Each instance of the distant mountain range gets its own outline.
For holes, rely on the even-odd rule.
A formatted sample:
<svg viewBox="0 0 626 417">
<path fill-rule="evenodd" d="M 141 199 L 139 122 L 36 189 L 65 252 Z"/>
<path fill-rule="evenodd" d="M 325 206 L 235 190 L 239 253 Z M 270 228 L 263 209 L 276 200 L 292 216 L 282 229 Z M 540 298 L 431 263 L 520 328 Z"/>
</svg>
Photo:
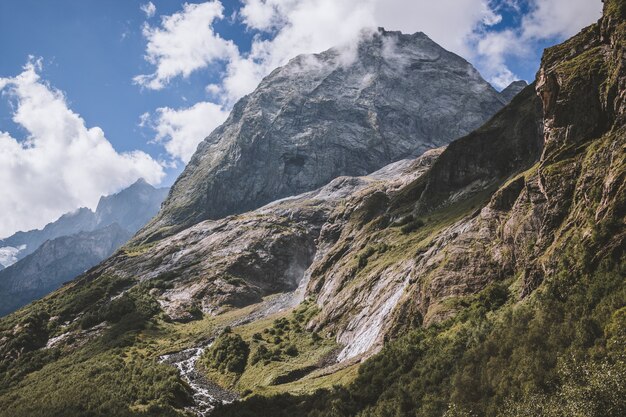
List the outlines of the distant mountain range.
<svg viewBox="0 0 626 417">
<path fill-rule="evenodd" d="M 42 229 L 20 232 L 0 241 L 0 263 L 4 269 L 0 270 L 0 314 L 5 314 L 55 289 L 62 283 L 78 275 L 107 257 L 123 244 L 158 211 L 169 190 L 168 188 L 155 188 L 141 178 L 132 185 L 116 194 L 101 197 L 95 212 L 87 208 L 80 208 L 73 212 L 65 214 Z"/>
</svg>

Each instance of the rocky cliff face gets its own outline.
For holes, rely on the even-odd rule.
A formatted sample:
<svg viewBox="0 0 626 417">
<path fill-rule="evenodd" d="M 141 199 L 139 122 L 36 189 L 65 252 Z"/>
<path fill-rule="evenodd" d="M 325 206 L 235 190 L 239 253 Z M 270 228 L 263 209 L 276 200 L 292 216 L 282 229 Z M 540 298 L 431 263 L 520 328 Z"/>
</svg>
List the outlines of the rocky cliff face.
<svg viewBox="0 0 626 417">
<path fill-rule="evenodd" d="M 254 209 L 277 199 L 315 189 L 340 176 L 364 175 L 397 160 L 420 155 L 426 150 L 442 146 L 480 126 L 506 103 L 507 99 L 493 89 L 467 61 L 441 48 L 422 33 L 407 35 L 381 30 L 360 42 L 355 51 L 332 49 L 317 55 L 299 56 L 266 77 L 255 91 L 237 103 L 227 121 L 200 144 L 196 153 L 174 186 L 160 213 L 133 241 L 157 239 L 206 219 L 214 219 Z"/>
<path fill-rule="evenodd" d="M 147 393 L 135 389 L 145 368 L 159 376 L 158 381 L 172 381 L 158 360 L 159 355 L 188 347 L 199 353 L 224 325 L 234 326 L 230 339 L 243 356 L 241 375 L 216 375 L 232 388 L 267 393 L 269 388 L 311 391 L 330 374 L 329 387 L 342 377 L 341 368 L 369 357 L 410 329 L 421 331 L 403 347 L 380 353 L 378 374 L 370 358 L 357 380 L 363 392 L 338 390 L 327 404 L 319 393 L 310 402 L 329 405 L 339 416 L 378 415 L 398 408 L 415 415 L 453 414 L 452 400 L 475 406 L 484 396 L 493 402 L 471 410 L 509 410 L 508 403 L 492 401 L 493 391 L 547 387 L 548 398 L 558 377 L 536 377 L 544 366 L 554 369 L 565 353 L 582 353 L 582 358 L 602 356 L 622 341 L 624 282 L 612 281 L 624 267 L 626 173 L 625 142 L 626 78 L 624 59 L 626 5 L 620 0 L 608 1 L 604 18 L 566 43 L 546 50 L 536 82 L 527 87 L 483 126 L 447 146 L 361 177 L 338 177 L 318 189 L 267 204 L 249 212 L 199 222 L 180 231 L 151 232 L 157 224 L 168 228 L 172 220 L 197 221 L 196 207 L 212 207 L 205 192 L 229 195 L 216 180 L 237 191 L 242 201 L 258 201 L 263 189 L 303 183 L 298 170 L 270 168 L 281 177 L 265 176 L 259 189 L 234 181 L 246 165 L 259 175 L 265 172 L 251 155 L 263 155 L 264 145 L 283 150 L 274 132 L 293 132 L 292 140 L 308 149 L 323 125 L 295 132 L 293 126 L 311 126 L 307 113 L 311 108 L 328 118 L 321 103 L 306 105 L 336 79 L 351 85 L 352 78 L 342 78 L 362 67 L 336 67 L 319 80 L 302 75 L 297 82 L 312 83 L 304 105 L 293 109 L 288 98 L 278 104 L 269 98 L 269 83 L 282 92 L 285 67 L 266 79 L 259 90 L 239 103 L 229 121 L 201 145 L 191 165 L 175 187 L 160 218 L 142 233 L 162 239 L 127 247 L 47 298 L 0 321 L 0 365 L 10 378 L 1 383 L 0 404 L 14 411 L 18 398 L 29 398 L 30 392 L 44 392 L 58 380 L 55 371 L 72 359 L 96 358 L 88 373 L 79 364 L 68 375 L 107 374 L 134 388 L 126 401 L 142 414 L 145 404 L 173 415 L 184 413 L 179 387 L 153 383 Z M 537 316 L 540 324 L 529 334 L 512 334 L 501 348 L 501 323 L 521 329 Z M 81 405 L 115 397 L 97 386 L 76 401 Z M 292 316 L 280 315 L 269 329 L 268 303 L 274 312 L 289 309 L 305 298 L 309 301 Z M 326 128 L 345 137 L 358 130 L 348 118 Z M 266 400 L 278 415 L 302 415 L 285 408 L 285 395 Z M 220 415 L 251 415 L 237 409 L 261 401 L 254 397 Z M 382 52 L 387 35 L 402 43 L 402 35 L 378 34 L 374 42 Z M 34 375 L 28 361 L 32 356 L 43 363 L 45 371 Z M 359 130 L 378 150 L 372 130 Z M 387 378 L 403 377 L 389 392 Z M 536 362 L 547 345 L 551 350 L 545 361 Z M 265 373 L 276 372 L 279 377 L 263 383 Z M 236 141 L 221 142 L 231 128 Z M 563 331 L 556 336 L 541 333 L 547 328 Z M 497 373 L 513 360 L 513 372 Z M 441 61 L 430 57 L 419 70 Z M 390 69 L 379 59 L 382 78 Z M 523 338 L 525 351 L 516 351 L 516 343 Z M 573 306 L 579 318 L 568 323 Z M 392 97 L 413 100 L 396 90 Z M 273 123 L 262 118 L 266 107 Z M 215 173 L 216 183 L 202 181 Z M 419 34 L 411 42 L 428 42 Z M 271 341 L 273 350 L 259 353 Z M 385 124 L 376 112 L 377 127 Z M 327 147 L 338 145 L 326 136 Z M 303 158 L 303 173 L 311 162 Z M 602 265 L 604 275 L 593 275 Z M 70 388 L 59 388 L 72 398 Z"/>
<path fill-rule="evenodd" d="M 225 310 L 260 302 L 265 295 L 294 291 L 308 279 L 307 272 L 319 248 L 320 230 L 329 228 L 340 206 L 359 216 L 363 211 L 359 206 L 368 203 L 369 198 L 376 200 L 387 193 L 393 193 L 400 187 L 423 173 L 442 150 L 432 150 L 417 160 L 403 160 L 365 177 L 339 177 L 318 190 L 277 201 L 251 212 L 213 221 L 205 221 L 145 248 L 127 248 L 88 273 L 92 277 L 111 275 L 131 281 L 137 279 L 155 290 L 151 292 L 171 319 L 182 321 L 192 320 L 199 310 L 207 314 L 217 314 Z M 161 284 L 167 284 L 167 289 L 158 289 Z"/>
<path fill-rule="evenodd" d="M 361 227 L 343 227 L 344 237 L 328 240 L 333 246 L 327 255 L 314 263 L 310 292 L 316 294 L 322 313 L 310 324 L 318 329 L 328 328 L 346 346 L 339 357 L 348 358 L 381 345 L 386 335 L 392 337 L 402 328 L 442 321 L 459 311 L 453 300 L 477 293 L 490 284 L 517 276 L 521 277 L 517 296 L 528 297 L 545 280 L 562 268 L 560 252 L 567 242 L 580 241 L 581 245 L 592 244 L 598 224 L 610 224 L 610 236 L 603 249 L 607 256 L 619 256 L 624 240 L 625 187 L 624 142 L 624 24 L 619 15 L 610 15 L 565 43 L 546 50 L 536 84 L 527 88 L 487 124 L 468 136 L 452 143 L 435 162 L 428 172 L 400 192 L 396 200 L 379 210 L 380 215 L 394 218 L 403 214 L 419 220 L 413 238 L 406 240 L 396 235 Z M 395 241 L 402 249 L 391 256 L 378 250 L 379 245 Z M 366 268 L 355 268 L 353 258 L 368 255 Z"/>
<path fill-rule="evenodd" d="M 96 223 L 97 227 L 105 227 L 116 223 L 124 229 L 133 234 L 148 222 L 159 210 L 169 191 L 169 188 L 156 188 L 147 183 L 144 179 L 140 179 L 132 185 L 118 193 L 108 196 L 103 196 L 100 200 L 96 209 L 95 214 Z"/>
</svg>

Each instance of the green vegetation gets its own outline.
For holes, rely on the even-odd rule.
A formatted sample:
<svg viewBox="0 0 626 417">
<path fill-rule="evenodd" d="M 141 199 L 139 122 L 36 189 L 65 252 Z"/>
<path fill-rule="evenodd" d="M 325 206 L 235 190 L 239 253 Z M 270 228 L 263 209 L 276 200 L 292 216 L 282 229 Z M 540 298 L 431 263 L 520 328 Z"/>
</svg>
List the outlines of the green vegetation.
<svg viewBox="0 0 626 417">
<path fill-rule="evenodd" d="M 317 392 L 308 396 L 281 395 L 268 398 L 255 396 L 240 403 L 223 407 L 218 414 L 225 416 L 251 416 L 262 410 L 271 410 L 273 416 L 437 416 L 499 415 L 504 416 L 557 416 L 576 415 L 573 410 L 585 409 L 586 416 L 620 416 L 626 413 L 625 359 L 626 322 L 626 289 L 622 277 L 626 275 L 626 262 L 616 263 L 607 259 L 595 272 L 578 275 L 578 282 L 567 295 L 562 293 L 564 280 L 571 281 L 572 271 L 565 270 L 532 299 L 520 304 L 516 303 L 504 284 L 493 285 L 478 295 L 462 301 L 467 307 L 453 319 L 425 329 L 417 329 L 390 344 L 379 354 L 362 365 L 356 380 L 349 387 Z"/>
<path fill-rule="evenodd" d="M 125 351 L 95 352 L 87 349 L 64 357 L 25 378 L 11 390 L 10 394 L 0 396 L 0 415 L 13 417 L 116 416 L 180 416 L 173 406 L 179 407 L 190 402 L 186 387 L 180 381 L 175 370 L 171 367 L 157 364 L 153 361 L 139 356 L 123 361 Z"/>
<path fill-rule="evenodd" d="M 249 351 L 249 345 L 237 334 L 233 334 L 230 328 L 226 328 L 207 351 L 204 356 L 204 363 L 207 368 L 214 369 L 221 373 L 232 373 L 241 374 L 245 368 L 248 359 Z"/>
<path fill-rule="evenodd" d="M 222 406 L 215 416 L 401 417 L 460 416 L 541 417 L 620 417 L 626 415 L 626 262 L 624 255 L 624 215 L 626 211 L 624 137 L 623 127 L 601 137 L 594 129 L 593 141 L 564 144 L 526 171 L 507 179 L 497 177 L 491 187 L 466 199 L 438 206 L 449 190 L 444 189 L 422 210 L 415 210 L 415 200 L 427 184 L 418 181 L 390 202 L 384 193 L 374 193 L 356 213 L 349 226 L 363 233 L 337 250 L 328 266 L 347 273 L 342 285 L 353 285 L 358 280 L 379 278 L 379 272 L 424 253 L 442 229 L 482 208 L 502 181 L 514 196 L 540 182 L 541 195 L 555 199 L 535 218 L 543 230 L 523 231 L 533 236 L 513 246 L 521 260 L 514 270 L 498 270 L 488 285 L 475 295 L 432 300 L 435 307 L 446 309 L 445 320 L 423 328 L 421 314 L 415 311 L 402 336 L 386 344 L 382 351 L 362 364 L 323 372 L 338 348 L 332 335 L 306 328 L 318 312 L 316 304 L 308 299 L 293 311 L 280 313 L 232 328 L 227 327 L 256 312 L 253 305 L 214 317 L 197 314 L 198 320 L 187 323 L 166 323 L 151 290 L 168 288 L 177 271 L 144 283 L 107 275 L 89 274 L 0 321 L 0 417 L 87 416 L 187 416 L 183 408 L 191 402 L 189 387 L 182 382 L 174 368 L 159 363 L 159 356 L 203 343 L 224 329 L 200 360 L 208 377 L 245 395 L 243 402 Z M 579 37 L 545 53 L 554 65 L 569 56 L 576 57 L 555 67 L 566 87 L 574 90 L 606 72 L 610 88 L 616 88 L 620 65 L 604 67 L 608 55 L 593 42 L 599 28 L 593 25 Z M 606 0 L 609 14 L 624 17 L 626 8 L 624 0 Z M 495 215 L 506 217 L 517 197 L 498 195 L 503 202 Z M 538 267 L 538 279 L 529 281 L 529 267 Z M 148 247 L 127 248 L 127 256 L 134 256 Z M 46 348 L 52 337 L 64 338 L 60 344 Z M 502 256 L 510 256 L 511 247 L 502 246 Z M 416 283 L 427 285 L 431 276 L 424 276 Z M 240 284 L 239 278 L 224 278 L 233 285 Z M 489 265 L 478 274 L 491 273 Z M 536 207 L 528 201 L 529 212 Z"/>
<path fill-rule="evenodd" d="M 227 329 L 216 340 L 210 349 L 206 351 L 201 360 L 203 367 L 209 378 L 225 386 L 243 393 L 255 392 L 272 393 L 287 391 L 292 389 L 291 383 L 298 383 L 297 392 L 309 392 L 310 388 L 300 384 L 305 377 L 313 375 L 325 358 L 337 348 L 334 341 L 320 337 L 317 333 L 305 330 L 305 326 L 318 311 L 314 303 L 306 299 L 298 308 L 289 313 L 283 313 L 231 329 Z M 335 376 L 329 376 L 316 379 L 316 387 L 331 386 Z M 346 375 L 339 375 L 340 380 Z"/>
<path fill-rule="evenodd" d="M 216 413 L 221 416 L 252 416 L 266 413 L 273 416 L 346 417 L 410 417 L 442 416 L 561 417 L 579 415 L 589 417 L 614 417 L 626 415 L 626 295 L 623 215 L 626 209 L 626 196 L 623 192 L 624 155 L 618 151 L 623 147 L 623 131 L 617 130 L 573 151 L 564 147 L 542 166 L 531 168 L 529 176 L 542 176 L 547 191 L 563 196 L 568 203 L 553 206 L 559 223 L 554 224 L 554 240 L 536 256 L 547 269 L 538 283 L 528 283 L 524 270 L 514 271 L 473 296 L 447 300 L 457 314 L 443 322 L 416 329 L 386 345 L 380 353 L 362 364 L 354 381 L 348 386 L 322 389 L 307 395 L 280 394 L 269 397 L 254 394 L 240 403 L 223 406 Z M 435 218 L 416 234 L 418 239 L 427 239 L 428 228 L 446 223 Z M 615 190 L 607 202 L 606 178 L 615 178 Z M 406 242 L 416 237 L 400 236 L 393 243 L 393 253 Z M 374 268 L 373 262 L 383 262 L 367 250 L 367 268 Z M 534 291 L 520 301 L 521 289 L 531 284 Z M 580 176 L 571 167 L 583 166 Z M 567 187 L 579 177 L 572 190 Z M 565 219 L 559 212 L 565 206 Z"/>
<path fill-rule="evenodd" d="M 408 234 L 413 232 L 424 226 L 424 221 L 420 219 L 415 219 L 410 222 L 406 224 L 401 227 L 401 232 L 404 234 Z"/>
<path fill-rule="evenodd" d="M 614 17 L 620 19 L 626 19 L 626 0 L 604 0 L 605 6 L 606 14 Z"/>
</svg>

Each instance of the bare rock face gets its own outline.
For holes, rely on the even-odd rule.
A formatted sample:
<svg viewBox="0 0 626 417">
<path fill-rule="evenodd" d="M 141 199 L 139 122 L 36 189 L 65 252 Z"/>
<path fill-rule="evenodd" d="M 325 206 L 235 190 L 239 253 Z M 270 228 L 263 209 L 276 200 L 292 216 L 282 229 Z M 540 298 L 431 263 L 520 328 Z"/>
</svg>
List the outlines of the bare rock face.
<svg viewBox="0 0 626 417">
<path fill-rule="evenodd" d="M 355 358 L 378 350 L 386 338 L 419 324 L 428 325 L 446 319 L 463 308 L 459 301 L 503 280 L 514 280 L 518 298 L 526 297 L 559 270 L 564 242 L 584 242 L 591 245 L 602 234 L 602 254 L 613 259 L 623 259 L 625 198 L 626 193 L 625 128 L 624 8 L 613 7 L 620 17 L 608 15 L 567 42 L 546 50 L 536 85 L 527 88 L 485 126 L 448 146 L 429 171 L 399 192 L 386 207 L 378 208 L 379 216 L 389 217 L 393 229 L 394 218 L 409 216 L 420 221 L 404 235 L 374 224 L 354 226 L 347 222 L 333 235 L 328 234 L 326 245 L 331 248 L 313 263 L 309 291 L 317 295 L 321 312 L 309 326 L 319 331 L 330 331 L 344 346 L 339 359 Z"/>
<path fill-rule="evenodd" d="M 509 102 L 529 84 L 523 80 L 519 80 L 513 82 L 499 93 Z"/>
<path fill-rule="evenodd" d="M 382 30 L 365 37 L 354 50 L 331 49 L 320 54 L 299 56 L 266 77 L 255 91 L 238 102 L 226 122 L 201 143 L 192 159 L 174 186 L 159 215 L 134 239 L 134 243 L 156 240 L 206 219 L 216 219 L 254 209 L 277 199 L 315 189 L 337 177 L 365 175 L 395 161 L 420 155 L 428 149 L 440 147 L 480 126 L 509 100 L 492 88 L 467 61 L 443 49 L 423 34 L 406 35 Z"/>
</svg>

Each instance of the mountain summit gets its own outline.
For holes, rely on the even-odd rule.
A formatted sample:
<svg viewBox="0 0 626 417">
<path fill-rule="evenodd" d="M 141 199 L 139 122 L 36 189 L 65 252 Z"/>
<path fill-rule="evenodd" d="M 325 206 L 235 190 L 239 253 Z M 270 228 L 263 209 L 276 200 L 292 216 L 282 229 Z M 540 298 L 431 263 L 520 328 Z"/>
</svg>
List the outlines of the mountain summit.
<svg viewBox="0 0 626 417">
<path fill-rule="evenodd" d="M 399 159 L 418 156 L 427 150 L 444 145 L 478 127 L 499 110 L 508 100 L 489 85 L 466 60 L 442 48 L 421 32 L 410 35 L 380 29 L 361 40 L 354 49 L 334 48 L 315 55 L 301 55 L 274 71 L 262 81 L 256 90 L 236 103 L 228 119 L 200 144 L 189 164 L 176 182 L 159 215 L 136 237 L 135 242 L 158 239 L 206 219 L 215 219 L 256 208 L 277 199 L 315 189 L 342 175 L 365 175 Z"/>
</svg>

